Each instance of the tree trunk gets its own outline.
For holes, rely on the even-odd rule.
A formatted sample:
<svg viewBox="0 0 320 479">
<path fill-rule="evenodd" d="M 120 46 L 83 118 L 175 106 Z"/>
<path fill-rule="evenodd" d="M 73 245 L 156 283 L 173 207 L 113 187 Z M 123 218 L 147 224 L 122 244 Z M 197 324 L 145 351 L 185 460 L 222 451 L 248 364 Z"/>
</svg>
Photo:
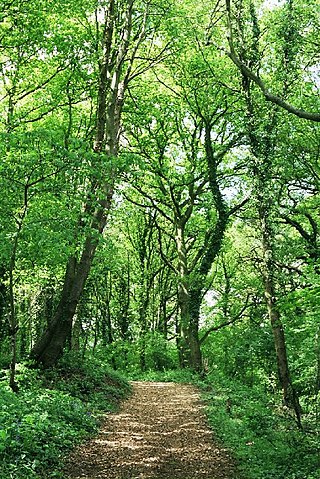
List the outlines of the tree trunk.
<svg viewBox="0 0 320 479">
<path fill-rule="evenodd" d="M 191 354 L 191 349 L 189 333 L 189 322 L 190 318 L 189 309 L 189 300 L 190 302 L 189 293 L 186 285 L 180 277 L 178 288 L 178 300 L 180 327 L 179 329 L 180 333 L 179 345 L 180 363 L 181 367 L 192 367 L 190 352 Z"/>
<path fill-rule="evenodd" d="M 74 256 L 70 258 L 67 266 L 62 294 L 54 316 L 47 329 L 39 340 L 35 345 L 31 353 L 31 358 L 46 368 L 54 366 L 63 353 L 64 348 L 68 340 L 71 341 L 73 319 L 87 279 L 89 274 L 94 256 L 98 244 L 98 240 L 90 236 L 86 239 L 83 252 L 79 263 Z M 101 234 L 103 230 L 106 222 L 106 215 L 102 208 L 94 219 L 92 225 Z M 109 200 L 111 200 L 113 188 Z"/>
<path fill-rule="evenodd" d="M 8 335 L 9 331 L 9 325 L 6 316 L 6 308 L 8 301 L 8 296 L 9 296 L 7 287 L 4 283 L 5 273 L 5 269 L 2 267 L 0 267 L 0 353 L 1 351 L 1 346 L 3 343 L 4 338 Z"/>
<path fill-rule="evenodd" d="M 228 209 L 221 192 L 218 180 L 218 166 L 221 156 L 215 155 L 211 137 L 212 124 L 207 120 L 205 123 L 205 147 L 209 184 L 217 214 L 217 220 L 215 224 L 211 229 L 205 240 L 202 257 L 197 270 L 193 272 L 194 278 L 192 284 L 190 284 L 190 277 L 187 265 L 187 254 L 184 239 L 184 229 L 183 225 L 176 225 L 176 240 L 178 255 L 179 284 L 178 289 L 178 300 L 181 313 L 181 327 L 182 337 L 180 343 L 180 362 L 190 367 L 198 372 L 202 372 L 202 365 L 201 342 L 199 336 L 199 328 L 200 310 L 208 275 L 214 261 L 220 252 L 229 217 L 233 211 Z M 234 207 L 234 212 L 238 209 Z"/>
<path fill-rule="evenodd" d="M 184 368 L 189 366 L 192 367 L 190 354 L 191 348 L 189 342 L 189 318 L 190 320 L 189 309 L 190 298 L 189 295 L 189 276 L 187 264 L 187 255 L 184 234 L 184 225 L 177 221 L 176 228 L 175 238 L 178 256 L 178 267 L 177 269 L 179 274 L 178 281 L 178 304 L 180 320 L 180 328 L 179 326 L 180 337 L 178 342 L 180 362 L 180 366 Z"/>
<path fill-rule="evenodd" d="M 273 193 L 275 181 L 273 177 L 275 173 L 273 159 L 275 152 L 275 134 L 278 117 L 272 108 L 265 117 L 261 115 L 260 105 L 255 103 L 252 93 L 251 81 L 261 87 L 262 83 L 256 82 L 257 77 L 248 74 L 249 70 L 245 65 L 246 61 L 240 54 L 239 60 L 241 67 L 243 86 L 247 108 L 247 121 L 246 128 L 251 149 L 255 159 L 250 170 L 254 178 L 255 198 L 257 208 L 262 246 L 262 277 L 265 297 L 269 318 L 273 333 L 279 379 L 283 393 L 284 404 L 294 409 L 299 427 L 301 428 L 301 410 L 298 397 L 291 381 L 286 346 L 285 336 L 280 314 L 277 304 L 274 269 L 274 234 L 273 229 L 275 225 L 272 216 L 275 212 Z M 261 57 L 257 47 L 259 43 L 258 39 L 252 45 L 253 51 L 251 52 L 257 59 Z M 232 60 L 236 58 L 233 46 L 233 39 L 230 37 L 230 45 L 232 49 Z M 232 29 L 229 15 L 229 28 L 232 37 Z M 243 28 L 239 25 L 241 34 L 243 34 Z"/>
<path fill-rule="evenodd" d="M 62 295 L 54 316 L 45 332 L 35 345 L 30 356 L 45 367 L 54 366 L 62 354 L 67 341 L 71 336 L 73 318 L 91 268 L 97 246 L 101 235 L 105 227 L 112 200 L 117 172 L 116 165 L 111 168 L 108 180 L 104 179 L 100 181 L 94 178 L 90 179 L 92 185 L 87 197 L 88 199 L 84 210 L 91 213 L 91 233 L 86 237 L 81 257 L 78 263 L 75 257 L 70 258 L 66 271 Z M 118 153 L 121 117 L 125 90 L 127 86 L 134 55 L 125 63 L 129 47 L 132 24 L 132 16 L 133 0 L 129 0 L 122 18 L 115 15 L 115 0 L 109 0 L 104 31 L 103 46 L 103 56 L 100 67 L 95 141 L 93 150 L 98 156 L 101 152 L 110 157 L 111 165 Z M 122 41 L 113 52 L 114 31 L 116 27 Z M 91 199 L 100 196 L 103 191 L 104 198 L 100 200 L 96 199 L 98 206 L 94 207 Z M 124 81 L 120 78 L 124 75 Z"/>
<path fill-rule="evenodd" d="M 146 335 L 148 330 L 147 319 L 146 314 L 147 316 L 147 308 L 149 301 L 149 294 L 146 290 L 146 298 L 140 298 L 139 316 L 140 336 L 140 365 L 141 371 L 146 371 Z M 142 294 L 145 292 L 143 290 Z"/>
<path fill-rule="evenodd" d="M 80 352 L 80 339 L 82 328 L 81 315 L 77 314 L 73 322 L 72 332 L 71 343 L 71 350 L 73 351 Z"/>
<path fill-rule="evenodd" d="M 17 348 L 17 335 L 19 328 L 19 323 L 17 318 L 15 301 L 14 280 L 14 276 L 18 246 L 20 236 L 27 213 L 28 209 L 28 186 L 25 186 L 24 197 L 24 204 L 18 223 L 17 231 L 16 231 L 13 243 L 9 269 L 9 302 L 10 306 L 9 311 L 9 324 L 11 339 L 11 351 L 12 355 L 10 367 L 10 374 L 9 385 L 14 392 L 18 392 L 19 388 L 16 379 Z"/>
<path fill-rule="evenodd" d="M 68 338 L 70 338 L 72 329 L 72 322 L 76 307 L 76 304 L 72 304 L 70 301 L 72 287 L 73 287 L 76 270 L 76 257 L 71 257 L 68 262 L 64 280 L 64 284 L 61 297 L 55 313 L 47 328 L 40 338 L 35 344 L 31 353 L 31 358 L 35 360 L 38 364 L 42 363 L 45 367 L 49 367 L 53 366 L 62 354 L 65 345 Z"/>
<path fill-rule="evenodd" d="M 270 321 L 273 333 L 275 349 L 276 354 L 279 378 L 283 393 L 283 401 L 286 406 L 294 409 L 298 425 L 301 429 L 301 408 L 299 403 L 299 399 L 291 381 L 288 362 L 286 343 L 284 330 L 279 310 L 277 306 L 274 279 L 274 264 L 273 255 L 272 234 L 268 224 L 268 213 L 262 203 L 259 208 L 260 220 L 262 235 L 263 257 L 263 271 L 264 293 Z"/>
<path fill-rule="evenodd" d="M 192 318 L 191 313 L 190 278 L 187 263 L 187 253 L 184 236 L 184 226 L 179 224 L 176 227 L 176 241 L 178 256 L 178 269 L 179 273 L 178 294 L 178 303 L 180 314 L 180 326 L 181 336 L 178 344 L 179 346 L 180 363 L 182 367 L 188 367 L 195 371 L 200 372 L 202 368 L 202 361 L 199 337 L 198 322 L 197 318 Z"/>
<path fill-rule="evenodd" d="M 195 319 L 190 315 L 188 331 L 189 359 L 189 367 L 197 372 L 201 372 L 203 368 L 202 361 L 201 345 L 199 335 L 199 321 L 197 316 Z"/>
<path fill-rule="evenodd" d="M 168 335 L 168 328 L 167 307 L 167 299 L 163 293 L 161 291 L 161 295 L 158 310 L 158 318 L 156 330 L 163 335 L 163 336 L 167 341 Z"/>
</svg>

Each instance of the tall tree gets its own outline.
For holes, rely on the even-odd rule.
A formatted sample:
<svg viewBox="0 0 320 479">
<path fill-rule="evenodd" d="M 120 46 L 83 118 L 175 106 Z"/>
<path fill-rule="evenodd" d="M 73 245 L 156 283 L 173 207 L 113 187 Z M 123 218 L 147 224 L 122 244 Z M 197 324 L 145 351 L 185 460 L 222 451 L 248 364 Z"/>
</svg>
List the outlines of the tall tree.
<svg viewBox="0 0 320 479">
<path fill-rule="evenodd" d="M 89 220 L 89 227 L 85 235 L 79 257 L 72 255 L 68 261 L 60 302 L 48 328 L 33 348 L 31 357 L 46 367 L 53 365 L 61 355 L 67 340 L 71 336 L 73 318 L 87 278 L 89 274 L 100 236 L 104 230 L 110 208 L 119 171 L 118 159 L 121 131 L 121 120 L 125 96 L 130 81 L 142 72 L 150 62 L 149 58 L 134 70 L 134 62 L 141 44 L 145 39 L 155 29 L 157 24 L 150 12 L 152 5 L 147 3 L 139 3 L 135 0 L 123 1 L 110 0 L 105 7 L 99 7 L 94 14 L 97 21 L 97 27 L 101 33 L 101 48 L 99 62 L 99 72 L 96 117 L 95 134 L 92 150 L 94 170 L 92 175 L 88 178 L 89 186 L 87 194 L 87 200 L 82 209 Z M 108 169 L 103 168 L 108 163 Z"/>
<path fill-rule="evenodd" d="M 277 299 L 276 256 L 275 248 L 276 238 L 276 227 L 274 218 L 278 216 L 279 204 L 273 199 L 279 187 L 274 179 L 278 153 L 276 127 L 280 128 L 280 122 L 275 108 L 268 109 L 262 116 L 259 100 L 255 95 L 253 80 L 243 73 L 242 86 L 247 107 L 246 126 L 249 145 L 253 157 L 251 162 L 251 171 L 254 179 L 253 190 L 255 200 L 261 241 L 261 272 L 264 288 L 264 295 L 273 334 L 280 382 L 283 392 L 283 398 L 286 405 L 294 408 L 298 423 L 301 427 L 299 400 L 290 373 L 285 334 Z M 242 50 L 243 57 L 242 61 L 253 66 L 260 61 L 259 49 L 261 33 L 257 21 L 257 15 L 254 7 L 251 3 L 247 21 L 251 26 L 251 35 L 245 38 L 245 21 L 240 14 L 238 18 L 238 28 L 239 34 L 247 48 Z"/>
</svg>

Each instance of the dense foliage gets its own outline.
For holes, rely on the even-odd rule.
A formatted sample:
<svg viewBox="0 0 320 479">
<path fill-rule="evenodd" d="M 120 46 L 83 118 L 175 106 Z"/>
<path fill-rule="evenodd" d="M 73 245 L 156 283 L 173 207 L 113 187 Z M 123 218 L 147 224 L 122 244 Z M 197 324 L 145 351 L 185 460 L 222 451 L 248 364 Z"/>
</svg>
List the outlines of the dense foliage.
<svg viewBox="0 0 320 479">
<path fill-rule="evenodd" d="M 25 477 L 37 468 L 37 447 L 28 449 L 39 426 L 39 452 L 44 447 L 41 436 L 58 437 L 60 430 L 69 431 L 59 444 L 69 443 L 94 427 L 91 418 L 77 420 L 71 405 L 89 401 L 104 404 L 105 397 L 118 397 L 118 384 L 102 384 L 103 371 L 83 381 L 83 371 L 70 369 L 70 357 L 89 358 L 135 377 L 150 371 L 189 369 L 230 390 L 231 414 L 216 416 L 230 434 L 224 439 L 244 457 L 249 449 L 261 464 L 252 468 L 257 478 L 278 477 L 314 479 L 319 470 L 317 438 L 320 394 L 320 335 L 319 312 L 320 284 L 319 205 L 320 166 L 319 107 L 319 9 L 317 0 L 228 0 L 202 1 L 96 0 L 84 1 L 4 0 L 0 15 L 0 364 L 3 373 L 1 402 L 4 406 L 0 434 L 5 466 L 25 462 Z M 39 381 L 19 369 L 30 362 L 41 371 Z M 239 446 L 232 431 L 238 428 L 255 446 Z M 306 467 L 292 459 L 299 447 L 309 459 Z M 25 434 L 20 442 L 12 436 L 16 422 Z M 51 448 L 43 469 L 60 453 Z M 65 403 L 66 418 L 58 416 L 57 403 Z M 254 452 L 268 446 L 271 453 L 263 458 Z M 69 364 L 68 372 L 62 373 L 63 360 Z M 43 413 L 42 427 L 34 418 Z M 30 385 L 21 381 L 21 374 L 30 379 Z M 271 440 L 272 427 L 279 434 Z M 51 428 L 47 417 L 55 417 Z"/>
</svg>

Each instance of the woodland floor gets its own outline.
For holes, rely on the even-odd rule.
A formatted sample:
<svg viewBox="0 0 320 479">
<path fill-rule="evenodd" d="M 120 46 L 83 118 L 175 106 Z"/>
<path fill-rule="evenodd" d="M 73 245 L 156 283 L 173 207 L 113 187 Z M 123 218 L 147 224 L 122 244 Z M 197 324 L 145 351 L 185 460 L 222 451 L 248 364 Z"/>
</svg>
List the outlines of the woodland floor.
<svg viewBox="0 0 320 479">
<path fill-rule="evenodd" d="M 76 449 L 68 461 L 66 468 L 66 476 L 70 479 L 206 479 L 231 479 L 235 477 L 235 468 L 227 451 L 214 441 L 212 432 L 208 427 L 201 400 L 197 391 L 193 386 L 173 383 L 149 382 L 133 382 L 133 395 L 123 403 L 119 412 L 107 416 L 98 436 Z"/>
</svg>

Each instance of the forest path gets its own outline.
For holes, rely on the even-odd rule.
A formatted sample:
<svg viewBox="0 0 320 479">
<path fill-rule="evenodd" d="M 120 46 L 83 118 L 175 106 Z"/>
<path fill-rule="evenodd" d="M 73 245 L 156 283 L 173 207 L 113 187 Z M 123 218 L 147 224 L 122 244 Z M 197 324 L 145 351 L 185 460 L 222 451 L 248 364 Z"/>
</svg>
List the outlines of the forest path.
<svg viewBox="0 0 320 479">
<path fill-rule="evenodd" d="M 214 442 L 211 431 L 208 426 L 199 394 L 194 386 L 182 384 L 155 382 L 142 382 L 134 381 L 133 386 L 133 394 L 128 400 L 124 401 L 119 412 L 108 416 L 97 437 L 78 447 L 68 461 L 66 471 L 68 479 L 214 479 L 231 479 L 234 475 L 234 467 L 231 459 L 226 450 Z"/>
</svg>

